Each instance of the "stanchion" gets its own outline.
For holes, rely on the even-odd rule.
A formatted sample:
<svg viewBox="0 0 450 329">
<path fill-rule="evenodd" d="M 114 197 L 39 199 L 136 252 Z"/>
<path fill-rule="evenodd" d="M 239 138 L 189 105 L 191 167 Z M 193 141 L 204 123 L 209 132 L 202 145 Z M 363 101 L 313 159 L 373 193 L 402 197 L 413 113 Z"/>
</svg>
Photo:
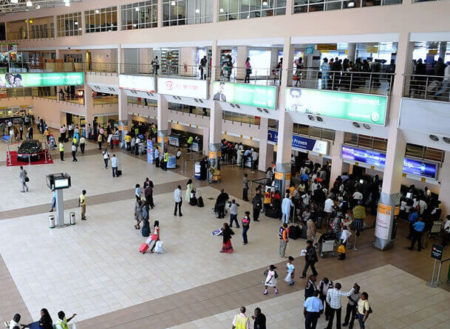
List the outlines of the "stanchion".
<svg viewBox="0 0 450 329">
<path fill-rule="evenodd" d="M 359 249 L 356 248 L 357 240 L 357 236 L 355 231 L 354 237 L 354 241 L 353 248 L 352 249 L 356 251 L 357 250 Z"/>
<path fill-rule="evenodd" d="M 434 259 L 434 262 L 432 276 L 431 281 L 427 284 L 431 287 L 436 287 L 436 283 L 434 282 L 435 276 L 436 265 L 437 259 Z M 438 279 L 437 281 L 439 281 L 439 276 Z"/>
</svg>

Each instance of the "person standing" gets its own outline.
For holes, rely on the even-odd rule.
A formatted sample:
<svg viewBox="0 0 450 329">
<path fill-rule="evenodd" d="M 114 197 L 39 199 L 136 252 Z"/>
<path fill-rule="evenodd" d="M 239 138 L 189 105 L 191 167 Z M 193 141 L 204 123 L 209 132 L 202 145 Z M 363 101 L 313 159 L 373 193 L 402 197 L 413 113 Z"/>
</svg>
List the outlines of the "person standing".
<svg viewBox="0 0 450 329">
<path fill-rule="evenodd" d="M 322 302 L 318 297 L 319 293 L 318 291 L 314 291 L 313 295 L 307 298 L 304 303 L 305 329 L 316 329 L 317 323 L 321 313 L 323 310 L 323 306 Z"/>
<path fill-rule="evenodd" d="M 52 195 L 52 199 L 51 208 L 49 212 L 53 212 L 55 210 L 56 206 L 56 190 L 54 190 Z"/>
<path fill-rule="evenodd" d="M 277 274 L 276 270 L 276 266 L 272 265 L 270 265 L 268 269 L 265 281 L 265 289 L 263 293 L 265 295 L 269 294 L 268 293 L 268 287 L 273 287 L 274 289 L 275 294 L 278 294 L 277 283 L 278 274 Z"/>
<path fill-rule="evenodd" d="M 174 197 L 175 205 L 174 212 L 174 216 L 177 216 L 177 211 L 178 211 L 180 218 L 182 215 L 181 210 L 182 202 L 181 187 L 182 186 L 178 185 L 174 192 Z"/>
<path fill-rule="evenodd" d="M 328 324 L 326 329 L 332 329 L 334 317 L 336 313 L 336 328 L 341 329 L 341 297 L 347 297 L 353 294 L 354 288 L 349 291 L 345 293 L 341 291 L 341 283 L 336 283 L 334 288 L 328 290 L 326 300 L 330 307 L 330 311 Z M 357 286 L 356 282 L 354 286 Z"/>
<path fill-rule="evenodd" d="M 145 188 L 144 193 L 144 197 L 145 195 L 146 202 L 151 208 L 152 209 L 155 207 L 153 199 L 153 189 L 154 185 L 152 181 L 149 181 L 149 182 Z"/>
<path fill-rule="evenodd" d="M 243 179 L 243 200 L 245 201 L 249 201 L 248 198 L 248 175 L 249 174 L 245 173 Z"/>
<path fill-rule="evenodd" d="M 228 205 L 230 210 L 230 225 L 228 226 L 232 227 L 234 221 L 236 223 L 236 227 L 239 228 L 240 228 L 239 223 L 237 218 L 238 216 L 238 210 L 239 204 L 237 203 L 236 202 L 234 198 Z"/>
<path fill-rule="evenodd" d="M 62 141 L 62 138 L 60 138 L 59 144 L 60 160 L 63 161 L 64 161 L 64 145 Z"/>
<path fill-rule="evenodd" d="M 307 240 L 315 241 L 316 231 L 316 225 L 312 217 L 309 217 L 306 224 L 307 226 Z"/>
<path fill-rule="evenodd" d="M 249 318 L 246 316 L 245 311 L 246 313 L 246 308 L 243 306 L 241 306 L 240 309 L 240 313 L 236 315 L 235 316 L 232 323 L 232 329 L 250 329 Z"/>
<path fill-rule="evenodd" d="M 309 266 L 311 269 L 313 273 L 313 275 L 317 276 L 317 272 L 315 268 L 315 264 L 318 260 L 317 253 L 312 241 L 308 240 L 306 244 L 305 265 L 302 274 L 301 278 L 305 278 Z"/>
<path fill-rule="evenodd" d="M 107 149 L 106 149 L 102 152 L 105 165 L 105 169 L 107 169 L 108 168 L 109 154 Z"/>
<path fill-rule="evenodd" d="M 192 179 L 189 179 L 187 183 L 186 184 L 185 201 L 188 205 L 190 203 L 191 193 L 193 189 Z"/>
<path fill-rule="evenodd" d="M 349 328 L 352 329 L 353 327 L 356 316 L 357 305 L 361 296 L 360 289 L 361 288 L 357 285 L 356 284 L 353 294 L 347 297 L 348 301 L 346 309 L 346 314 L 342 326 L 346 326 L 349 325 Z"/>
<path fill-rule="evenodd" d="M 361 295 L 361 297 L 358 302 L 357 307 L 357 313 L 360 329 L 365 329 L 365 323 L 371 311 L 370 305 L 368 301 L 368 293 L 364 291 Z"/>
<path fill-rule="evenodd" d="M 59 311 L 58 314 L 58 318 L 60 319 L 56 322 L 55 327 L 55 329 L 68 329 L 69 327 L 69 322 L 78 314 L 73 314 L 72 317 L 71 317 L 67 319 L 65 314 L 63 311 Z"/>
<path fill-rule="evenodd" d="M 257 190 L 256 194 L 252 201 L 253 211 L 253 217 L 255 222 L 257 222 L 260 220 L 258 219 L 262 208 L 262 198 L 260 192 L 260 190 Z"/>
<path fill-rule="evenodd" d="M 253 314 L 252 318 L 254 321 L 254 329 L 266 329 L 266 318 L 264 314 L 262 313 L 260 308 L 258 306 L 254 311 L 254 316 Z"/>
<path fill-rule="evenodd" d="M 282 212 L 282 223 L 286 223 L 287 224 L 289 223 L 291 208 L 295 207 L 290 198 L 290 195 L 288 191 L 287 191 L 283 200 L 282 201 L 282 206 L 281 204 Z"/>
<path fill-rule="evenodd" d="M 26 183 L 30 181 L 29 180 L 27 172 L 23 167 L 24 166 L 20 166 L 19 179 L 20 177 L 21 185 L 21 192 L 28 192 L 29 190 L 29 189 Z"/>
<path fill-rule="evenodd" d="M 326 277 L 325 277 L 320 281 L 319 286 L 319 297 L 324 304 L 325 310 L 325 320 L 328 321 L 329 319 L 329 314 L 331 313 L 329 304 L 326 300 L 326 298 L 328 290 L 333 288 L 333 282 Z"/>
<path fill-rule="evenodd" d="M 77 148 L 75 144 L 76 143 L 72 143 L 71 150 L 72 152 L 73 162 L 77 162 L 78 161 L 76 157 Z"/>
<path fill-rule="evenodd" d="M 294 285 L 295 283 L 294 277 L 295 275 L 295 267 L 293 263 L 294 259 L 292 256 L 289 256 L 288 259 L 288 263 L 286 264 L 287 270 L 287 274 L 285 278 L 285 282 L 287 282 L 289 286 Z"/>
<path fill-rule="evenodd" d="M 79 205 L 81 208 L 81 220 L 86 220 L 86 202 L 87 204 L 86 195 L 86 190 L 82 190 L 82 192 L 79 198 Z"/>
<path fill-rule="evenodd" d="M 229 227 L 228 223 L 223 223 L 222 232 L 223 240 L 223 244 L 222 248 L 220 252 L 223 253 L 233 253 L 233 251 L 234 251 L 232 246 L 231 239 L 232 235 L 234 235 L 234 231 Z"/>
<path fill-rule="evenodd" d="M 84 156 L 85 146 L 86 140 L 84 136 L 81 136 L 79 144 L 80 146 L 81 154 L 83 154 Z"/>
<path fill-rule="evenodd" d="M 98 149 L 101 150 L 102 148 L 103 139 L 103 135 L 100 133 L 99 132 L 97 139 L 98 145 Z"/>
<path fill-rule="evenodd" d="M 243 241 L 243 245 L 244 245 L 248 244 L 248 240 L 247 233 L 249 229 L 250 223 L 250 212 L 246 210 L 244 218 L 242 220 L 242 225 L 243 229 L 242 233 Z"/>
<path fill-rule="evenodd" d="M 285 252 L 288 242 L 288 238 L 289 232 L 287 224 L 283 223 L 279 230 L 280 247 L 279 248 L 280 257 L 285 258 Z"/>
<path fill-rule="evenodd" d="M 200 72 L 200 79 L 202 80 L 206 80 L 206 76 L 205 72 L 207 64 L 207 59 L 206 54 L 200 61 L 200 68 L 199 66 Z"/>
<path fill-rule="evenodd" d="M 152 61 L 151 63 L 153 72 L 154 75 L 158 75 L 159 66 L 159 62 L 158 57 L 157 55 Z"/>
<path fill-rule="evenodd" d="M 417 221 L 413 224 L 413 233 L 411 242 L 411 246 L 408 249 L 413 251 L 416 240 L 418 243 L 418 251 L 421 251 L 422 247 L 422 234 L 424 230 L 425 226 L 425 224 L 423 221 L 422 217 L 419 217 Z"/>
<path fill-rule="evenodd" d="M 244 83 L 249 83 L 250 81 L 250 76 L 252 72 L 252 68 L 250 63 L 250 59 L 249 56 L 246 60 L 245 65 L 245 70 L 246 68 L 245 75 Z"/>
<path fill-rule="evenodd" d="M 112 175 L 114 177 L 118 176 L 118 159 L 114 153 L 111 159 Z"/>
</svg>

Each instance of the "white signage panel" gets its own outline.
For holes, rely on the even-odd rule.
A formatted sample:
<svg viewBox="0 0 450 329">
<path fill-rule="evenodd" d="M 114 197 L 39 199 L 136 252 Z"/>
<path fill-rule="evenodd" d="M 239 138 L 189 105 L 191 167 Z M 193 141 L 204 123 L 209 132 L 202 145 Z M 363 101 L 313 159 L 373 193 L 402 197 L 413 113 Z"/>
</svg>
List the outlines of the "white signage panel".
<svg viewBox="0 0 450 329">
<path fill-rule="evenodd" d="M 158 77 L 158 94 L 195 98 L 204 99 L 208 99 L 208 84 L 207 80 L 180 79 L 174 78 L 168 78 Z"/>
<path fill-rule="evenodd" d="M 122 89 L 141 91 L 151 93 L 155 93 L 155 78 L 151 76 L 137 75 L 119 75 L 119 88 Z"/>
</svg>

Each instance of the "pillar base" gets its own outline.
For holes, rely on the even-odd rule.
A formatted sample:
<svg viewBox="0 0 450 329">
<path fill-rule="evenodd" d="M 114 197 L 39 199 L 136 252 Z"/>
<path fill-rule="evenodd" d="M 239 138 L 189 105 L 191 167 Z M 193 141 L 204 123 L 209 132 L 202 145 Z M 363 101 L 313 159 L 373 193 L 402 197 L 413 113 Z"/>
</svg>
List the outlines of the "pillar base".
<svg viewBox="0 0 450 329">
<path fill-rule="evenodd" d="M 394 244 L 396 236 L 397 226 L 397 218 L 399 210 L 400 194 L 398 193 L 391 194 L 385 193 L 381 193 L 380 198 L 378 205 L 378 209 L 377 213 L 375 229 L 375 240 L 374 247 L 381 250 L 386 250 L 392 248 Z"/>
<path fill-rule="evenodd" d="M 210 165 L 210 167 L 220 169 L 221 148 L 221 144 L 219 143 L 210 143 L 209 146 L 209 152 L 208 157 Z"/>
<path fill-rule="evenodd" d="M 291 164 L 289 163 L 278 163 L 276 164 L 275 173 L 275 185 L 276 189 L 280 191 L 281 195 L 284 196 L 285 192 L 286 189 L 289 188 L 290 183 L 291 179 Z"/>
<path fill-rule="evenodd" d="M 157 144 L 160 149 L 160 154 L 164 154 L 167 147 L 168 139 L 168 130 L 158 130 L 157 133 Z"/>
</svg>

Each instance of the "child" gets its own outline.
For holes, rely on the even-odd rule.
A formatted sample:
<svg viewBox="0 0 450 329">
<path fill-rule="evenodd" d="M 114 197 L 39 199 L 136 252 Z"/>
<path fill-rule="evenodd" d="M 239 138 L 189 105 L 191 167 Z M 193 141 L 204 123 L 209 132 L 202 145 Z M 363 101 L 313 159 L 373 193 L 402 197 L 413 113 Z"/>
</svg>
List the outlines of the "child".
<svg viewBox="0 0 450 329">
<path fill-rule="evenodd" d="M 285 278 L 285 282 L 287 282 L 289 286 L 294 285 L 295 281 L 294 282 L 295 271 L 295 267 L 293 264 L 294 258 L 291 256 L 289 256 L 288 259 L 288 263 L 286 264 L 287 270 L 287 274 Z"/>
<path fill-rule="evenodd" d="M 268 294 L 268 287 L 273 287 L 274 289 L 275 294 L 278 294 L 277 283 L 278 274 L 277 273 L 275 270 L 276 268 L 276 266 L 272 265 L 270 265 L 268 269 L 265 274 L 266 274 L 265 285 L 265 289 L 263 294 L 266 295 Z"/>
</svg>

